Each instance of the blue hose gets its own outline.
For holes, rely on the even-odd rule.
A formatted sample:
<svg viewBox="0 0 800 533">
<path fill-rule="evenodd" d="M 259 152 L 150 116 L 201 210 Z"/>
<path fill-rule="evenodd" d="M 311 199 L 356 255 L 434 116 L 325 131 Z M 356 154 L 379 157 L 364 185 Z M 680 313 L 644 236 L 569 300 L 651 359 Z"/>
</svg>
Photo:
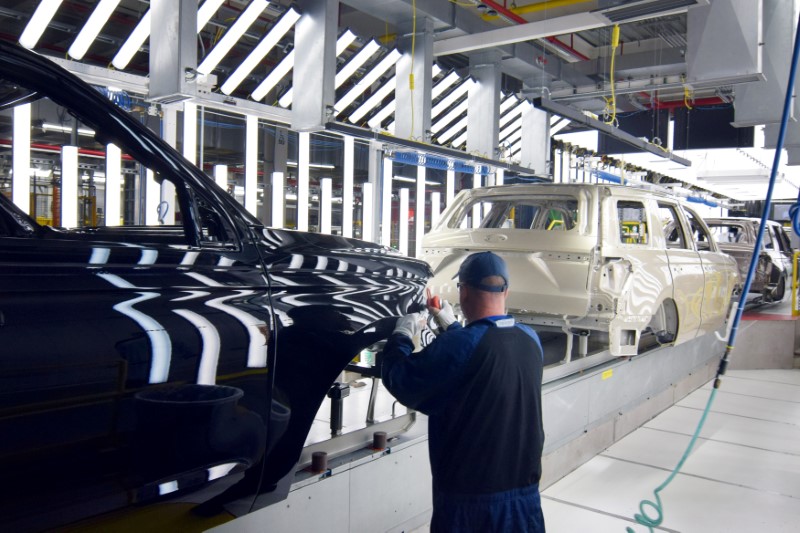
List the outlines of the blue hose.
<svg viewBox="0 0 800 533">
<path fill-rule="evenodd" d="M 724 354 L 719 364 L 712 391 L 702 416 L 687 448 L 679 462 L 665 481 L 654 490 L 655 501 L 643 500 L 639 504 L 640 513 L 634 515 L 635 522 L 648 528 L 650 532 L 663 522 L 664 514 L 659 494 L 675 477 L 688 457 L 701 431 L 721 381 L 721 376 L 725 374 L 730 354 L 734 348 L 736 336 L 748 293 L 750 289 L 760 253 L 761 246 L 770 208 L 789 117 L 800 49 L 800 20 L 797 27 L 791 64 L 782 117 L 770 178 L 767 194 L 764 204 L 760 225 L 749 268 L 745 281 Z M 800 236 L 800 194 L 797 202 L 790 211 L 794 231 Z M 656 516 L 649 516 L 647 512 L 648 508 L 654 509 Z M 631 527 L 626 527 L 627 533 L 636 533 Z"/>
</svg>

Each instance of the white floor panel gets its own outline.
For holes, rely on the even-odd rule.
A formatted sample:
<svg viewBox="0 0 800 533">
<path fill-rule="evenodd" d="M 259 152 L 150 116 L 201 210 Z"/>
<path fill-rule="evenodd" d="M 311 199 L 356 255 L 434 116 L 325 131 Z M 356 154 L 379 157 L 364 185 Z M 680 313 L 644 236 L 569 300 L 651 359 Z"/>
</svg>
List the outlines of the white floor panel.
<svg viewBox="0 0 800 533">
<path fill-rule="evenodd" d="M 723 383 L 727 376 L 744 379 L 791 384 L 800 386 L 800 369 L 792 370 L 764 369 L 766 370 L 729 370 L 723 378 Z"/>
<path fill-rule="evenodd" d="M 800 503 L 797 499 L 720 482 L 679 474 L 661 494 L 664 518 L 663 529 L 685 533 L 694 532 L 796 532 L 800 517 Z M 638 510 L 640 499 L 654 499 L 653 490 L 667 479 L 668 473 L 664 470 L 622 461 L 608 457 L 598 456 L 565 478 L 550 487 L 544 492 L 545 496 L 618 516 L 633 516 Z M 562 530 L 547 528 L 552 533 L 579 531 L 569 526 Z M 646 531 L 640 525 L 635 531 Z"/>
<path fill-rule="evenodd" d="M 700 438 L 696 442 L 691 454 L 682 467 L 681 473 L 764 491 L 797 498 L 796 505 L 800 506 L 800 456 L 739 445 L 707 440 Z M 688 445 L 690 438 L 683 435 L 645 428 L 635 432 L 608 449 L 602 455 L 656 467 L 669 471 L 676 466 Z"/>
<path fill-rule="evenodd" d="M 736 415 L 747 418 L 751 418 L 789 424 L 800 424 L 800 402 L 784 401 L 779 401 L 738 394 L 727 393 L 724 388 L 718 392 L 712 407 L 712 412 Z M 689 395 L 676 405 L 700 410 L 704 409 L 710 394 L 710 389 L 700 389 Z"/>
<path fill-rule="evenodd" d="M 571 504 L 543 497 L 542 506 L 547 531 L 556 533 L 561 532 L 623 533 L 626 527 L 634 527 L 635 523 L 632 518 L 625 519 Z"/>
<path fill-rule="evenodd" d="M 782 422 L 767 421 L 734 415 L 713 412 L 713 408 L 707 419 L 700 437 L 716 441 L 747 446 L 784 453 L 800 455 L 800 426 Z M 677 433 L 683 435 L 687 440 L 694 432 L 702 414 L 702 410 L 676 406 L 661 414 L 646 424 L 646 428 Z"/>
<path fill-rule="evenodd" d="M 800 386 L 794 384 L 765 381 L 749 378 L 745 378 L 728 375 L 723 376 L 721 385 L 719 391 L 729 393 L 744 395 L 758 398 L 796 402 L 800 402 Z M 708 390 L 712 386 L 708 384 L 703 387 Z M 761 371 L 747 371 L 756 373 Z M 788 370 L 785 372 L 794 372 Z"/>
</svg>

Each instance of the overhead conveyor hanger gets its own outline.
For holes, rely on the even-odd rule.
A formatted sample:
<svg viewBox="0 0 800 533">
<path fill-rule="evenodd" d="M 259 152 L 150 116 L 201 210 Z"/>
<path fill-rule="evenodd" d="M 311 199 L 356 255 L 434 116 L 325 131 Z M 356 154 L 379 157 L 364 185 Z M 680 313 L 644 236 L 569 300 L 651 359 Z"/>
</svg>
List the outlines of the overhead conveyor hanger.
<svg viewBox="0 0 800 533">
<path fill-rule="evenodd" d="M 593 118 L 572 107 L 558 103 L 546 97 L 534 98 L 534 106 L 578 123 L 586 125 L 642 150 L 687 166 L 691 166 L 691 161 L 652 143 L 643 140 L 604 122 Z"/>
</svg>

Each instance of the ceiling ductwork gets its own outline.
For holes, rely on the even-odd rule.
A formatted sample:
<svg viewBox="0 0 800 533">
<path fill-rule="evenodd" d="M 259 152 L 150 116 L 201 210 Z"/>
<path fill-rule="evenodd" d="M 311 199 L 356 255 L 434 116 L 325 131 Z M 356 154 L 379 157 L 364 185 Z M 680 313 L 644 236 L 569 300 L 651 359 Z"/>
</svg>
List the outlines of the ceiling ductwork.
<svg viewBox="0 0 800 533">
<path fill-rule="evenodd" d="M 596 12 L 600 13 L 615 24 L 653 18 L 657 16 L 664 16 L 683 12 L 694 6 L 704 6 L 709 4 L 709 0 L 600 0 L 600 7 Z"/>
</svg>

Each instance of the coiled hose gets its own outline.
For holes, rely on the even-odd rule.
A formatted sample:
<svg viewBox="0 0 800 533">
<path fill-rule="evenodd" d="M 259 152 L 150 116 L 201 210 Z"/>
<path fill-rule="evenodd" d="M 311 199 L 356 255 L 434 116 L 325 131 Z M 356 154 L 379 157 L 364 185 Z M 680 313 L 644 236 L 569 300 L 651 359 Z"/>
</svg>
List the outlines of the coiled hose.
<svg viewBox="0 0 800 533">
<path fill-rule="evenodd" d="M 634 515 L 635 522 L 648 528 L 650 532 L 663 522 L 664 514 L 660 496 L 660 492 L 668 486 L 680 470 L 688 457 L 701 431 L 721 381 L 721 376 L 725 374 L 728 363 L 729 356 L 733 349 L 741 318 L 757 264 L 770 207 L 790 112 L 798 60 L 800 53 L 800 21 L 797 26 L 789 77 L 780 127 L 768 188 L 754 250 L 737 309 L 730 332 L 726 349 L 718 367 L 712 390 L 702 416 L 686 450 L 676 466 L 665 481 L 654 490 L 655 500 L 642 500 L 639 505 L 640 512 Z M 798 195 L 798 201 L 790 210 L 793 230 L 800 236 L 800 195 Z M 627 527 L 627 533 L 635 533 L 634 529 Z M 653 516 L 648 515 L 648 509 L 654 510 Z"/>
</svg>

